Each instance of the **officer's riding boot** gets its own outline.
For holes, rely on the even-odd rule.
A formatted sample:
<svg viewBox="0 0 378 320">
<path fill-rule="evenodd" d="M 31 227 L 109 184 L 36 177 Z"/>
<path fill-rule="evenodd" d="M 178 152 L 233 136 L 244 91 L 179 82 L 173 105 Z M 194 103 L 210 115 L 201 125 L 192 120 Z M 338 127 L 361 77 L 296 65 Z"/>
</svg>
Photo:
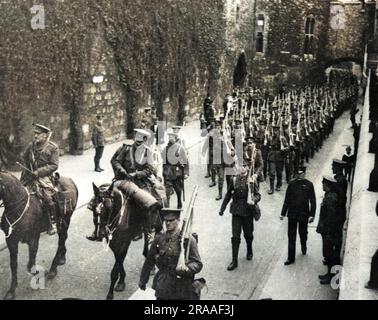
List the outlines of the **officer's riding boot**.
<svg viewBox="0 0 378 320">
<path fill-rule="evenodd" d="M 268 194 L 273 194 L 274 193 L 274 178 L 272 179 L 271 177 L 270 180 L 270 191 L 269 189 Z"/>
<path fill-rule="evenodd" d="M 220 200 L 222 199 L 223 185 L 218 185 L 218 197 L 217 195 L 216 200 Z"/>
<path fill-rule="evenodd" d="M 182 203 L 181 196 L 181 192 L 177 192 L 177 209 L 182 209 Z"/>
<path fill-rule="evenodd" d="M 227 268 L 228 271 L 231 271 L 237 268 L 238 266 L 238 255 L 240 243 L 240 239 L 238 239 L 232 238 L 231 243 L 232 241 L 232 261 L 230 264 Z"/>
<path fill-rule="evenodd" d="M 48 208 L 49 223 L 50 222 L 49 228 L 47 233 L 50 235 L 53 235 L 57 233 L 56 216 L 56 210 L 55 205 L 49 205 Z"/>
<path fill-rule="evenodd" d="M 102 171 L 99 166 L 99 160 L 95 159 L 94 161 L 95 165 L 95 171 L 97 172 L 101 172 Z"/>
<path fill-rule="evenodd" d="M 247 252 L 247 257 L 246 255 L 247 260 L 252 260 L 253 256 L 252 244 L 253 238 L 251 237 L 246 237 L 245 240 L 246 240 Z"/>
</svg>

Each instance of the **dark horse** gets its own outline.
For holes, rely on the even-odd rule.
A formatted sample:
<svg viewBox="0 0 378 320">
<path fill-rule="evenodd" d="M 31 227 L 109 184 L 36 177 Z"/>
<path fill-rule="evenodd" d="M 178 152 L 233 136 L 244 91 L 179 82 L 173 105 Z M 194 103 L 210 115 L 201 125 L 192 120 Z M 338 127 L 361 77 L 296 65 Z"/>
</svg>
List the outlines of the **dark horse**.
<svg viewBox="0 0 378 320">
<path fill-rule="evenodd" d="M 115 263 L 111 272 L 111 284 L 107 296 L 107 300 L 112 300 L 114 295 L 114 290 L 118 292 L 124 291 L 126 273 L 123 264 L 130 245 L 133 239 L 142 232 L 144 233 L 144 246 L 143 255 L 146 256 L 148 252 L 149 239 L 147 235 L 155 230 L 156 232 L 160 230 L 162 225 L 159 217 L 159 210 L 162 204 L 146 191 L 139 188 L 133 183 L 125 181 L 120 185 L 116 187 L 111 186 L 106 190 L 98 188 L 93 184 L 97 204 L 100 203 L 96 210 L 97 213 L 100 217 L 100 234 L 105 237 L 115 257 Z"/>
<path fill-rule="evenodd" d="M 5 232 L 7 246 L 10 253 L 10 262 L 12 278 L 10 288 L 3 299 L 14 299 L 17 285 L 18 247 L 19 242 L 27 243 L 29 247 L 29 261 L 27 265 L 29 273 L 35 265 L 39 243 L 40 233 L 48 230 L 49 222 L 47 214 L 43 209 L 40 199 L 35 195 L 30 193 L 21 183 L 17 178 L 9 173 L 0 171 L 0 199 L 3 203 L 5 209 L 1 221 L 1 229 Z M 67 233 L 73 211 L 75 210 L 77 204 L 78 192 L 76 185 L 70 178 L 60 177 L 56 176 L 56 186 L 58 190 L 56 197 L 58 205 L 57 223 L 59 240 L 58 243 L 58 248 L 47 276 L 50 280 L 57 275 L 57 269 L 58 265 L 63 265 L 66 261 L 66 249 L 65 244 L 67 237 Z"/>
</svg>

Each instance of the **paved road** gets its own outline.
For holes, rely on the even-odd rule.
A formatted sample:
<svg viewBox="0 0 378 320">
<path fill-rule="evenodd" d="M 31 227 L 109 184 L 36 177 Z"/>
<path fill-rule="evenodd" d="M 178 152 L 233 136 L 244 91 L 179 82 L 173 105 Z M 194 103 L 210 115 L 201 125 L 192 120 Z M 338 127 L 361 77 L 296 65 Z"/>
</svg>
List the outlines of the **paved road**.
<svg viewBox="0 0 378 320">
<path fill-rule="evenodd" d="M 200 275 L 206 278 L 209 290 L 204 290 L 203 299 L 259 299 L 263 298 L 286 299 L 337 299 L 337 293 L 328 286 L 319 286 L 316 275 L 325 271 L 321 263 L 321 242 L 313 227 L 309 231 L 309 251 L 307 256 L 303 257 L 298 253 L 296 264 L 288 267 L 283 266 L 287 252 L 286 221 L 280 221 L 279 216 L 286 187 L 282 191 L 271 196 L 267 194 L 267 186 L 264 182 L 261 187 L 263 198 L 261 203 L 262 219 L 255 224 L 254 257 L 252 261 L 245 260 L 246 248 L 243 240 L 240 248 L 239 267 L 231 273 L 225 269 L 231 260 L 231 215 L 226 211 L 223 217 L 218 216 L 220 202 L 215 201 L 217 189 L 208 187 L 209 179 L 205 179 L 205 165 L 199 163 L 200 146 L 196 142 L 192 132 L 200 133 L 191 125 L 185 139 L 195 145 L 188 151 L 192 162 L 190 176 L 187 181 L 186 190 L 187 203 L 195 184 L 200 187 L 196 203 L 193 230 L 199 234 L 199 247 L 204 266 Z M 27 257 L 27 245 L 20 245 L 19 256 L 19 284 L 17 292 L 17 299 L 61 299 L 67 297 L 87 299 L 105 299 L 108 290 L 110 274 L 114 259 L 111 251 L 106 251 L 102 243 L 87 241 L 85 236 L 92 233 L 92 217 L 88 209 L 84 206 L 74 212 L 67 242 L 67 264 L 59 268 L 58 276 L 52 281 L 47 281 L 45 289 L 33 290 L 30 285 L 32 278 L 26 271 Z M 336 123 L 334 133 L 311 162 L 308 168 L 308 175 L 315 185 L 319 205 L 321 200 L 321 174 L 330 172 L 330 165 L 332 157 L 341 157 L 344 150 L 343 144 L 351 144 L 352 134 L 348 121 L 348 116 L 346 112 Z M 142 240 L 132 243 L 125 261 L 125 267 L 127 274 L 127 286 L 124 292 L 115 294 L 114 299 L 129 299 L 137 290 L 138 279 L 143 262 L 142 249 Z M 41 239 L 37 260 L 39 265 L 48 268 L 52 260 L 56 246 L 57 238 L 44 235 Z M 4 296 L 10 284 L 9 253 L 5 250 L 0 253 L 0 296 Z M 79 183 L 85 194 L 89 195 L 91 191 L 91 178 Z M 75 160 L 79 168 L 83 161 L 70 157 L 72 170 L 79 170 L 75 166 Z M 104 159 L 109 159 L 115 147 L 109 147 Z M 105 165 L 109 175 L 110 166 Z M 152 295 L 143 295 L 147 298 Z"/>
</svg>

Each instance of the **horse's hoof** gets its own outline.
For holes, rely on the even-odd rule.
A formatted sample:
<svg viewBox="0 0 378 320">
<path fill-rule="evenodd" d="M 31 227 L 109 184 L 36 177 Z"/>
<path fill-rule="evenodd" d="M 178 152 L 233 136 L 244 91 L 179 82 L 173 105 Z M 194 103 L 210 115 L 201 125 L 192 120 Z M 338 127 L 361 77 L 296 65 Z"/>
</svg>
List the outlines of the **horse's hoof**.
<svg viewBox="0 0 378 320">
<path fill-rule="evenodd" d="M 55 278 L 57 275 L 57 271 L 54 271 L 50 270 L 47 275 L 47 279 L 51 280 Z"/>
<path fill-rule="evenodd" d="M 58 265 L 61 266 L 65 264 L 66 262 L 66 258 L 65 257 L 61 257 L 58 262 Z"/>
<path fill-rule="evenodd" d="M 108 294 L 106 298 L 106 300 L 113 300 L 113 294 Z"/>
<path fill-rule="evenodd" d="M 123 292 L 125 289 L 125 283 L 118 283 L 115 288 L 115 291 L 118 292 Z"/>
<path fill-rule="evenodd" d="M 14 300 L 15 298 L 15 293 L 10 291 L 8 291 L 5 296 L 4 299 L 5 300 Z"/>
</svg>

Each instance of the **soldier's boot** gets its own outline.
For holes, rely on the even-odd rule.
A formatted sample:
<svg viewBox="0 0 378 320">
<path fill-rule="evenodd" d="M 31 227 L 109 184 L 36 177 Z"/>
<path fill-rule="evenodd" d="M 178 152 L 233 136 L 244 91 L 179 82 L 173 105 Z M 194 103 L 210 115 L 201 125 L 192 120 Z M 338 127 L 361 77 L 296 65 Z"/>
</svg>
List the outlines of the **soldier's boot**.
<svg viewBox="0 0 378 320">
<path fill-rule="evenodd" d="M 56 210 L 55 205 L 49 205 L 48 208 L 48 214 L 50 225 L 49 223 L 49 228 L 47 232 L 49 235 L 53 235 L 57 233 L 56 216 Z"/>
<path fill-rule="evenodd" d="M 216 198 L 217 201 L 222 199 L 223 187 L 223 185 L 218 185 L 218 196 Z"/>
<path fill-rule="evenodd" d="M 246 259 L 248 260 L 252 260 L 253 256 L 252 244 L 253 238 L 251 237 L 247 237 L 245 238 L 246 242 L 247 250 L 247 254 Z"/>
<path fill-rule="evenodd" d="M 210 165 L 207 165 L 207 173 L 205 177 L 206 178 L 212 177 L 211 176 L 211 172 Z"/>
<path fill-rule="evenodd" d="M 95 166 L 95 170 L 93 171 L 97 172 L 101 172 L 100 168 L 99 167 L 99 160 L 95 159 L 94 162 Z"/>
<path fill-rule="evenodd" d="M 271 177 L 270 179 L 270 191 L 269 189 L 268 194 L 270 194 L 270 195 L 274 193 L 274 177 L 273 180 Z"/>
<path fill-rule="evenodd" d="M 182 203 L 181 196 L 181 192 L 177 192 L 177 209 L 182 209 Z"/>
<path fill-rule="evenodd" d="M 232 238 L 232 261 L 227 268 L 228 271 L 231 271 L 237 268 L 238 266 L 238 255 L 240 243 L 240 239 L 238 239 Z"/>
<path fill-rule="evenodd" d="M 209 186 L 209 187 L 213 187 L 216 186 L 216 173 L 212 168 L 211 173 L 211 181 L 212 181 L 210 185 Z"/>
<path fill-rule="evenodd" d="M 319 276 L 321 286 L 322 285 L 330 284 L 333 276 L 333 274 L 331 274 L 331 268 L 332 268 L 329 264 L 328 266 L 328 270 L 327 274 L 323 275 L 324 276 Z"/>
</svg>

